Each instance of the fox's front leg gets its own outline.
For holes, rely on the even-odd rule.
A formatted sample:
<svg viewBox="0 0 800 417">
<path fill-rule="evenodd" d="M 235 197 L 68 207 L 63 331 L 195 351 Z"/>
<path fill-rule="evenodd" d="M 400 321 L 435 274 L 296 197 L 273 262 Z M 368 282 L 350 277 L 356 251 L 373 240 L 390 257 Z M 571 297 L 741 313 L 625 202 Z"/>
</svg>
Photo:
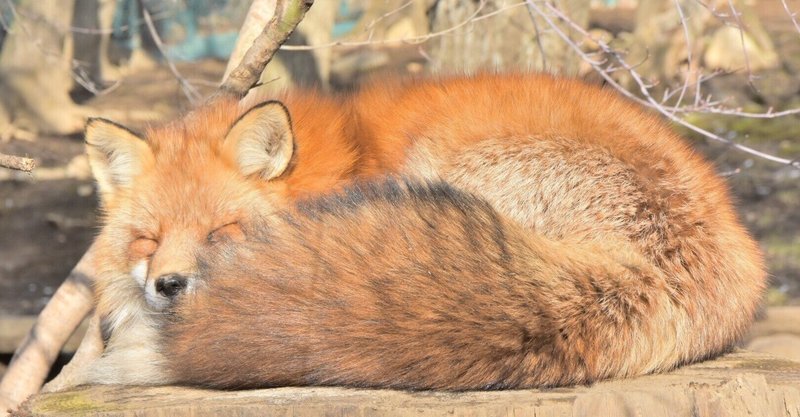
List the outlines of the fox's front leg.
<svg viewBox="0 0 800 417">
<path fill-rule="evenodd" d="M 147 320 L 140 319 L 127 324 L 111 335 L 104 349 L 101 337 L 99 322 L 89 330 L 97 333 L 97 338 L 92 334 L 92 340 L 75 365 L 71 362 L 68 370 L 46 386 L 43 391 L 48 392 L 66 390 L 80 385 L 95 384 L 138 385 L 163 385 L 173 382 L 166 369 L 165 360 L 159 349 L 158 334 L 154 325 Z M 99 339 L 99 347 L 93 342 Z"/>
</svg>

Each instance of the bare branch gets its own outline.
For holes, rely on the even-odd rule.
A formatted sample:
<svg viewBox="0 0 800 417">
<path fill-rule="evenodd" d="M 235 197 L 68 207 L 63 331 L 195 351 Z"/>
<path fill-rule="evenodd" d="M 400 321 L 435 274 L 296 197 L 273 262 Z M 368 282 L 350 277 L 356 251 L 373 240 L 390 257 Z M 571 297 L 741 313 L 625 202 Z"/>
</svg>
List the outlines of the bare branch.
<svg viewBox="0 0 800 417">
<path fill-rule="evenodd" d="M 376 25 L 385 19 L 393 15 L 398 13 L 409 6 L 413 4 L 414 0 L 409 0 L 400 6 L 372 20 L 366 27 L 367 30 L 370 31 L 370 38 L 372 32 Z"/>
<path fill-rule="evenodd" d="M 781 0 L 782 6 L 783 4 L 784 9 L 790 18 L 796 30 L 800 33 L 800 25 L 796 19 L 797 13 L 790 10 L 786 0 Z"/>
<path fill-rule="evenodd" d="M 219 87 L 220 83 L 228 78 L 229 74 L 241 63 L 244 56 L 248 49 L 252 46 L 255 39 L 262 33 L 264 29 L 275 14 L 275 9 L 277 4 L 277 0 L 253 0 L 250 5 L 240 29 L 237 38 L 234 48 L 230 55 L 221 81 L 214 86 Z"/>
<path fill-rule="evenodd" d="M 380 45 L 409 44 L 413 45 L 423 43 L 431 39 L 449 34 L 469 24 L 499 15 L 514 8 L 520 7 L 526 5 L 525 1 L 514 3 L 485 14 L 480 14 L 487 4 L 487 0 L 481 0 L 474 12 L 462 22 L 443 30 L 423 35 L 398 39 L 385 40 L 387 39 L 375 40 L 371 39 L 360 41 L 337 41 L 319 45 L 284 45 L 279 49 L 290 51 L 305 51 L 337 47 L 350 47 Z"/>
<path fill-rule="evenodd" d="M 745 29 L 740 17 L 740 13 L 735 8 L 732 0 L 728 0 L 729 7 L 738 27 L 740 40 L 742 49 L 742 53 L 744 60 L 748 78 L 748 81 L 751 87 L 755 90 L 757 90 L 753 82 L 755 77 L 752 72 L 748 53 L 744 36 L 744 29 Z"/>
<path fill-rule="evenodd" d="M 530 17 L 530 19 L 533 25 L 535 33 L 535 39 L 539 50 L 541 61 L 541 68 L 545 71 L 547 68 L 547 62 L 546 51 L 542 43 L 542 31 L 540 30 L 538 20 L 537 22 L 536 16 L 530 8 L 526 8 Z"/>
<path fill-rule="evenodd" d="M 628 73 L 639 88 L 643 98 L 638 97 L 626 89 L 610 76 L 604 68 L 599 65 L 597 61 L 591 59 L 553 20 L 534 0 L 526 0 L 528 6 L 541 16 L 561 39 L 588 63 L 592 66 L 599 75 L 622 94 L 634 101 L 657 111 L 672 121 L 705 137 L 728 145 L 733 148 L 764 159 L 798 168 L 800 168 L 800 160 L 784 158 L 769 154 L 729 140 L 699 127 L 680 118 L 669 108 L 664 106 L 652 97 L 649 86 L 635 69 L 625 61 L 620 52 L 612 48 L 602 40 L 594 38 L 582 27 L 573 21 L 557 8 L 548 2 L 543 5 L 553 16 L 566 23 L 583 36 L 593 40 L 604 52 L 614 57 Z"/>
<path fill-rule="evenodd" d="M 0 153 L 0 166 L 11 169 L 27 172 L 31 172 L 35 167 L 35 162 L 33 159 L 22 157 L 4 154 Z"/>
<path fill-rule="evenodd" d="M 275 12 L 261 33 L 253 42 L 236 68 L 232 70 L 220 87 L 219 92 L 243 98 L 247 93 L 258 81 L 265 67 L 271 60 L 274 54 L 288 38 L 313 4 L 313 0 L 277 0 Z"/>
<path fill-rule="evenodd" d="M 769 109 L 765 112 L 746 112 L 739 109 L 730 109 L 726 108 L 704 105 L 700 106 L 684 107 L 683 112 L 701 112 L 720 115 L 729 116 L 746 117 L 756 119 L 771 119 L 800 114 L 800 108 L 795 108 L 777 112 L 772 109 Z"/>
<path fill-rule="evenodd" d="M 680 106 L 691 81 L 691 70 L 693 62 L 691 40 L 687 23 L 679 0 L 674 0 L 675 6 L 679 15 L 684 35 L 687 52 L 688 72 L 684 78 L 685 79 L 676 103 L 676 107 Z"/>
</svg>

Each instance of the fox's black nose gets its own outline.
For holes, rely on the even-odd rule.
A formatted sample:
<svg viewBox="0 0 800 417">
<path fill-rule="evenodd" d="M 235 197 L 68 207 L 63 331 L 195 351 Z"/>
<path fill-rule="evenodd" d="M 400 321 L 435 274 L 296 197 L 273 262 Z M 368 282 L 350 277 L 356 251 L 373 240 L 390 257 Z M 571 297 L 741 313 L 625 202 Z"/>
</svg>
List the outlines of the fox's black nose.
<svg viewBox="0 0 800 417">
<path fill-rule="evenodd" d="M 182 292 L 187 287 L 187 278 L 179 274 L 166 274 L 157 278 L 155 285 L 156 291 L 160 294 L 168 298 L 173 298 Z"/>
</svg>

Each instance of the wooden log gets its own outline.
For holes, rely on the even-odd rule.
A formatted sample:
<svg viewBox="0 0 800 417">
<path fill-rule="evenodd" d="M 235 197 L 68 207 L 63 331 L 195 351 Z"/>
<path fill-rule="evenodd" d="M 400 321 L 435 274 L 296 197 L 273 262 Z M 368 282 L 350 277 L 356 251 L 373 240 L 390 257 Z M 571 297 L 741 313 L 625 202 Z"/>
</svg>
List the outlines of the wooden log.
<svg viewBox="0 0 800 417">
<path fill-rule="evenodd" d="M 28 334 L 36 322 L 36 316 L 15 316 L 0 316 L 0 354 L 12 354 Z M 86 320 L 83 321 L 61 350 L 62 353 L 73 353 L 77 348 L 86 329 Z"/>
<path fill-rule="evenodd" d="M 761 318 L 754 324 L 750 330 L 748 338 L 750 339 L 765 336 L 785 333 L 800 336 L 800 306 L 778 306 L 767 308 L 765 317 Z"/>
<path fill-rule="evenodd" d="M 744 351 L 737 351 L 714 360 L 680 368 L 670 373 L 598 383 L 590 387 L 585 386 L 552 389 L 450 393 L 446 392 L 415 392 L 334 388 L 283 388 L 243 391 L 215 391 L 178 387 L 145 387 L 91 386 L 63 392 L 36 395 L 26 402 L 12 415 L 19 416 L 272 416 L 361 416 L 368 415 L 391 416 L 420 416 L 443 415 L 474 416 L 625 416 L 630 415 L 663 416 L 800 416 L 800 363 Z"/>
</svg>

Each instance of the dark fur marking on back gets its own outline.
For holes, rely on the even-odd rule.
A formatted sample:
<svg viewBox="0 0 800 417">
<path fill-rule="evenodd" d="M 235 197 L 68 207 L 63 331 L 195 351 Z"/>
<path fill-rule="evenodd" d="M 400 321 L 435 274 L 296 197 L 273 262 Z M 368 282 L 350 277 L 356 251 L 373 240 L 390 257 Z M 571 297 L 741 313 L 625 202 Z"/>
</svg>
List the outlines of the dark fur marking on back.
<svg viewBox="0 0 800 417">
<path fill-rule="evenodd" d="M 112 336 L 113 324 L 107 316 L 101 316 L 99 321 L 101 336 L 104 348 L 107 347 L 108 342 Z"/>
<path fill-rule="evenodd" d="M 449 206 L 456 207 L 466 215 L 468 212 L 467 207 L 485 204 L 482 200 L 465 192 L 456 189 L 444 182 L 423 183 L 400 179 L 391 178 L 383 181 L 365 181 L 346 187 L 342 191 L 333 193 L 320 197 L 301 200 L 295 206 L 298 212 L 312 219 L 319 219 L 321 215 L 334 215 L 339 217 L 353 212 L 370 203 L 384 203 L 395 205 L 405 200 L 412 200 L 439 205 L 445 204 Z"/>
</svg>

